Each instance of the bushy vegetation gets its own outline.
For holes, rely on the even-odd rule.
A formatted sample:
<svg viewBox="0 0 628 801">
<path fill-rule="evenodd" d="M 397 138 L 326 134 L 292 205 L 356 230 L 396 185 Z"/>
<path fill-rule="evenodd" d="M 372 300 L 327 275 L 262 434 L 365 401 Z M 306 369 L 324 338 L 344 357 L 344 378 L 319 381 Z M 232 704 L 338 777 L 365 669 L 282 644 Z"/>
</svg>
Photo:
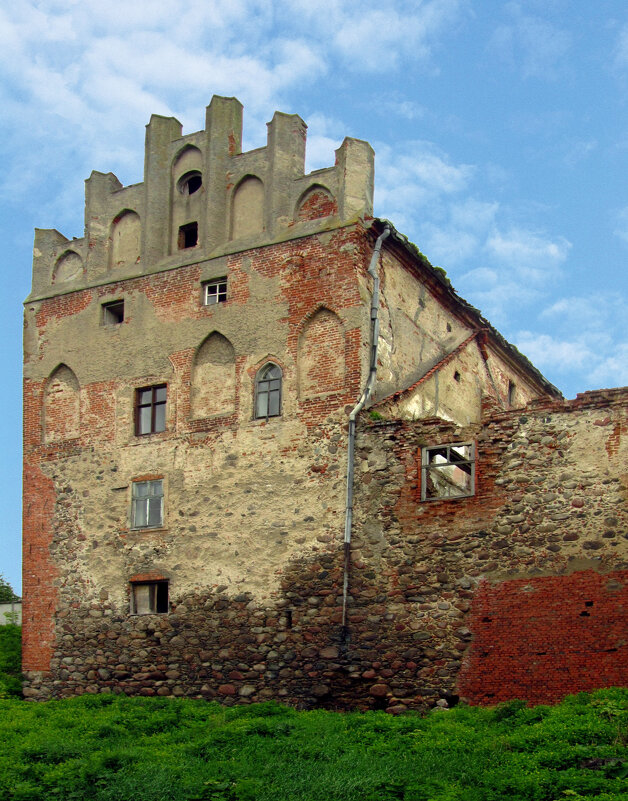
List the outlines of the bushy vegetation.
<svg viewBox="0 0 628 801">
<path fill-rule="evenodd" d="M 0 625 L 0 699 L 21 696 L 21 627 L 16 625 Z"/>
<path fill-rule="evenodd" d="M 14 592 L 10 584 L 4 577 L 1 573 L 0 575 L 0 603 L 6 603 L 19 602 L 20 600 L 19 596 Z"/>
<path fill-rule="evenodd" d="M 0 797 L 5 801 L 87 801 L 396 801 L 520 801 L 590 800 L 617 801 L 628 799 L 626 748 L 628 741 L 628 690 L 611 689 L 570 697 L 558 706 L 529 708 L 517 701 L 490 709 L 457 707 L 453 710 L 395 717 L 383 713 L 341 714 L 323 711 L 300 712 L 272 703 L 226 708 L 202 702 L 156 698 L 129 698 L 106 694 L 33 704 L 17 700 L 0 700 Z"/>
</svg>

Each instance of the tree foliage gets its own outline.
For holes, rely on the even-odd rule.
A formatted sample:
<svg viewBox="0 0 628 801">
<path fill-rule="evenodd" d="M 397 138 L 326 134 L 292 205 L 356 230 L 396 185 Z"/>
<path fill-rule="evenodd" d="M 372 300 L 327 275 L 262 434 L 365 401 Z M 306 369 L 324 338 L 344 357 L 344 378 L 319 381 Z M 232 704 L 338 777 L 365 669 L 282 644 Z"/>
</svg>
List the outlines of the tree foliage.
<svg viewBox="0 0 628 801">
<path fill-rule="evenodd" d="M 15 593 L 9 582 L 6 580 L 2 574 L 0 574 L 0 603 L 4 603 L 19 602 L 20 600 L 19 596 Z"/>
</svg>

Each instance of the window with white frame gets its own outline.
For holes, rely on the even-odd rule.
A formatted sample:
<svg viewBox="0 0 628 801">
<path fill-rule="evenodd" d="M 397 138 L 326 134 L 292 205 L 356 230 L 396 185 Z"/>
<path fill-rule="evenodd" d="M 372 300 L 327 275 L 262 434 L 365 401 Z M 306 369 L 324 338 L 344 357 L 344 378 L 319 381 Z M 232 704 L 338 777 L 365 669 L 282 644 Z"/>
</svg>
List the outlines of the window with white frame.
<svg viewBox="0 0 628 801">
<path fill-rule="evenodd" d="M 203 284 L 203 305 L 212 305 L 224 302 L 227 300 L 227 277 L 222 277 Z"/>
<path fill-rule="evenodd" d="M 475 447 L 473 443 L 456 443 L 421 448 L 421 501 L 430 500 L 472 496 L 475 492 Z"/>
<path fill-rule="evenodd" d="M 277 416 L 281 414 L 281 399 L 282 371 L 280 367 L 273 363 L 268 363 L 257 372 L 256 380 L 255 418 L 268 418 L 272 416 Z"/>
<path fill-rule="evenodd" d="M 163 524 L 163 502 L 164 498 L 163 487 L 163 478 L 143 481 L 136 481 L 132 483 L 132 494 L 131 527 L 135 529 L 148 528 L 160 528 Z"/>
<path fill-rule="evenodd" d="M 148 614 L 164 614 L 169 611 L 168 588 L 168 580 L 158 580 L 160 581 L 140 582 L 132 582 L 131 587 L 131 614 L 137 615 Z"/>
</svg>

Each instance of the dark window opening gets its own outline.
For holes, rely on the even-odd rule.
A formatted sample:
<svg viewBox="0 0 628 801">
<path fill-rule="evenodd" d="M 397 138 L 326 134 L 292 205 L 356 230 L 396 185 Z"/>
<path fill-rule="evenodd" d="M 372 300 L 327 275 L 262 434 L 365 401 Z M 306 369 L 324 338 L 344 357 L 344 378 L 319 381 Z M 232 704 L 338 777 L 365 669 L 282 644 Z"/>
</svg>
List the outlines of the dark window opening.
<svg viewBox="0 0 628 801">
<path fill-rule="evenodd" d="M 136 529 L 141 528 L 160 528 L 163 524 L 163 479 L 140 481 L 133 482 L 132 487 L 131 527 Z"/>
<path fill-rule="evenodd" d="M 168 580 L 163 581 L 135 583 L 131 584 L 131 612 L 136 615 L 147 614 L 166 614 L 169 610 L 168 587 Z"/>
<path fill-rule="evenodd" d="M 448 323 L 447 322 L 446 327 L 447 332 L 451 332 L 452 331 L 452 327 L 450 323 Z"/>
<path fill-rule="evenodd" d="M 472 496 L 475 492 L 475 449 L 472 443 L 466 444 L 450 444 L 423 448 L 421 456 L 421 500 L 430 500 Z"/>
<path fill-rule="evenodd" d="M 165 431 L 167 388 L 164 384 L 155 386 L 138 389 L 136 393 L 135 424 L 135 432 L 137 436 Z"/>
<path fill-rule="evenodd" d="M 121 324 L 124 320 L 124 300 L 120 300 L 102 304 L 102 321 L 103 325 L 107 326 Z"/>
<path fill-rule="evenodd" d="M 585 601 L 585 606 L 588 607 L 592 607 L 594 604 L 594 602 L 592 601 Z"/>
<path fill-rule="evenodd" d="M 277 364 L 269 363 L 260 370 L 257 375 L 256 384 L 255 418 L 267 418 L 280 415 L 281 411 L 281 398 L 282 370 Z"/>
<path fill-rule="evenodd" d="M 514 406 L 515 401 L 516 385 L 513 381 L 509 381 L 508 388 L 508 406 Z"/>
<path fill-rule="evenodd" d="M 291 629 L 293 625 L 293 614 L 292 610 L 288 609 L 290 610 L 286 610 L 286 628 Z"/>
<path fill-rule="evenodd" d="M 226 302 L 227 298 L 227 278 L 223 277 L 209 282 L 203 285 L 204 289 L 203 296 L 203 301 L 204 305 L 212 305 L 218 303 Z"/>
<path fill-rule="evenodd" d="M 193 171 L 195 172 L 186 173 L 178 182 L 178 188 L 182 195 L 191 195 L 196 193 L 202 186 L 202 177 L 200 172 Z"/>
<path fill-rule="evenodd" d="M 178 238 L 178 249 L 187 249 L 196 246 L 198 242 L 198 222 L 193 222 L 180 226 Z"/>
<path fill-rule="evenodd" d="M 460 382 L 461 378 L 461 376 L 460 372 L 456 371 L 454 373 L 454 379 L 456 382 Z"/>
</svg>

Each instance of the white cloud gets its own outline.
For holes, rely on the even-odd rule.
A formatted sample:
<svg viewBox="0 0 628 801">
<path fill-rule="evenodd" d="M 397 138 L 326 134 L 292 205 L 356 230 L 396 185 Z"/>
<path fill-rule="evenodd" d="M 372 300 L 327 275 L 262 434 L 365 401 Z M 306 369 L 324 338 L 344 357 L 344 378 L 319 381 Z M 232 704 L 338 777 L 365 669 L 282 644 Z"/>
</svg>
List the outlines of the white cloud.
<svg viewBox="0 0 628 801">
<path fill-rule="evenodd" d="M 571 243 L 563 237 L 550 238 L 544 234 L 520 228 L 512 228 L 505 232 L 497 231 L 490 236 L 486 244 L 486 250 L 491 257 L 507 268 L 513 268 L 530 280 L 540 283 L 546 282 L 549 273 L 554 272 L 566 259 L 571 248 Z"/>
<path fill-rule="evenodd" d="M 505 10 L 512 19 L 508 23 L 497 26 L 494 32 L 489 45 L 505 61 L 512 66 L 518 65 L 524 78 L 556 79 L 563 70 L 565 59 L 571 48 L 572 42 L 571 36 L 566 30 L 539 16 L 525 13 L 523 4 L 516 2 L 506 3 Z"/>
<path fill-rule="evenodd" d="M 577 339 L 569 340 L 559 340 L 550 335 L 528 331 L 522 331 L 516 337 L 515 344 L 532 362 L 542 369 L 550 369 L 563 372 L 575 369 L 580 369 L 591 362 L 595 357 L 594 351 L 585 343 Z"/>
<path fill-rule="evenodd" d="M 602 359 L 589 374 L 588 379 L 594 387 L 609 387 L 624 386 L 628 385 L 628 342 L 617 345 L 613 350 L 613 353 Z"/>
</svg>

